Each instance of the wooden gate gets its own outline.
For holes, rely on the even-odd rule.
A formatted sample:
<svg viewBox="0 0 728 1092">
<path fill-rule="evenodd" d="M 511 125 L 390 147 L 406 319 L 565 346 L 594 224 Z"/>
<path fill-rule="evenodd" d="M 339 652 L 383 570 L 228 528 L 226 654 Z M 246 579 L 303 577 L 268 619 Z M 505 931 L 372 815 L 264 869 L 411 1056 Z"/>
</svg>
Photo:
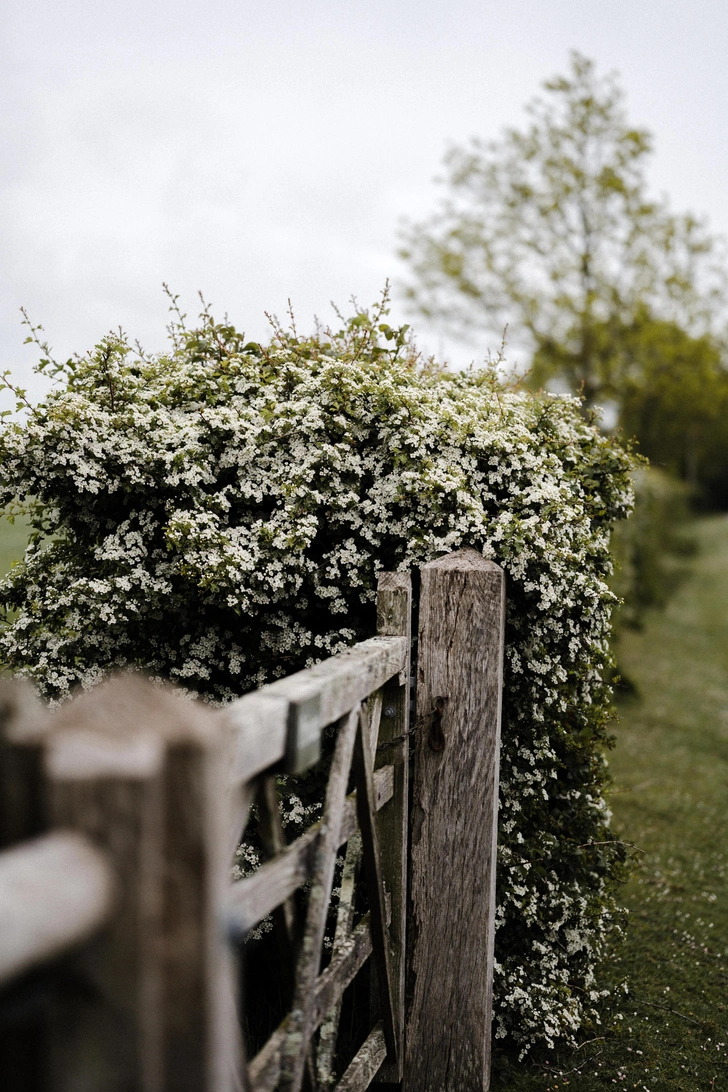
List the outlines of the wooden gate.
<svg viewBox="0 0 728 1092">
<path fill-rule="evenodd" d="M 379 584 L 377 636 L 315 666 L 262 688 L 219 710 L 174 695 L 135 676 L 121 676 L 55 709 L 43 708 L 21 684 L 4 683 L 0 751 L 0 981 L 4 985 L 0 1083 L 4 1089 L 201 1092 L 365 1090 L 375 1080 L 420 1092 L 483 1089 L 488 1086 L 494 861 L 503 611 L 503 573 L 473 551 L 461 551 L 423 569 L 418 667 L 411 903 L 408 894 L 411 589 L 406 573 L 382 574 Z M 239 973 L 238 954 L 245 937 L 263 922 L 272 926 L 287 969 L 290 1011 L 252 1058 L 240 1032 L 255 1014 L 257 984 Z M 323 765 L 330 762 L 321 820 L 286 845 L 276 783 L 282 773 L 294 776 L 321 765 L 323 739 L 332 739 Z M 366 966 L 370 980 L 369 1024 L 344 1058 L 337 1030 L 345 991 Z M 256 835 L 268 859 L 254 872 L 230 884 L 230 862 L 254 806 Z M 450 1075 L 440 1078 L 437 1059 L 444 1048 L 437 1021 L 449 1036 Z M 472 960 L 464 998 L 459 998 L 458 970 Z M 439 966 L 437 989 L 423 988 L 429 967 Z M 449 807 L 459 850 L 442 826 Z M 466 904 L 473 920 L 466 927 L 457 909 Z M 460 1046 L 452 1044 L 452 1020 L 456 1021 Z M 409 1023 L 405 1020 L 407 967 Z M 407 950 L 407 919 L 414 925 Z"/>
</svg>

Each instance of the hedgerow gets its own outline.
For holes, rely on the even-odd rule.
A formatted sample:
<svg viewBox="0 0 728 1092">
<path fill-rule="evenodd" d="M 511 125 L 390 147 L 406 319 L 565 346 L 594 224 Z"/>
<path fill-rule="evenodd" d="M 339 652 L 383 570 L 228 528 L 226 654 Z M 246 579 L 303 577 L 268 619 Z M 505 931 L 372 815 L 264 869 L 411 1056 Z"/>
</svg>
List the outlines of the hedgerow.
<svg viewBox="0 0 728 1092">
<path fill-rule="evenodd" d="M 585 420 L 575 399 L 505 389 L 492 366 L 454 374 L 420 361 L 404 330 L 390 329 L 380 308 L 305 338 L 277 327 L 269 345 L 255 344 L 205 311 L 194 330 L 175 318 L 168 352 L 149 356 L 132 349 L 123 335 L 106 337 L 89 355 L 59 367 L 59 384 L 24 420 L 6 420 L 0 435 L 0 503 L 25 502 L 37 533 L 23 560 L 0 585 L 6 626 L 0 635 L 0 655 L 13 670 L 29 676 L 53 699 L 94 684 L 111 668 L 134 664 L 218 702 L 331 654 L 374 632 L 376 575 L 383 569 L 413 569 L 447 551 L 471 545 L 503 566 L 507 575 L 507 642 L 502 762 L 495 1002 L 496 1032 L 521 1046 L 572 1038 L 599 997 L 593 970 L 620 918 L 612 893 L 625 853 L 610 831 L 604 795 L 609 704 L 610 529 L 630 508 L 629 455 Z"/>
</svg>

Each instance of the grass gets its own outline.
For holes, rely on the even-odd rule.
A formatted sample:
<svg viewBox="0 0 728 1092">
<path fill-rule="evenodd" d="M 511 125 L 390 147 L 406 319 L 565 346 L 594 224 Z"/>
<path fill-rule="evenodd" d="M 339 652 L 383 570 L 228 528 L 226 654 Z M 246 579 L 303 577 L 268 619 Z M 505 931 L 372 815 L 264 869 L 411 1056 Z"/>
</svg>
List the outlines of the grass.
<svg viewBox="0 0 728 1092">
<path fill-rule="evenodd" d="M 540 1056 L 520 1065 L 502 1054 L 495 1059 L 493 1087 L 513 1090 L 573 1089 L 579 1092 L 608 1088 L 649 1090 L 728 1090 L 728 519 L 715 517 L 698 523 L 699 550 L 682 585 L 664 611 L 650 615 L 643 630 L 624 632 L 618 655 L 638 690 L 621 704 L 616 749 L 609 758 L 615 782 L 612 798 L 613 826 L 620 836 L 639 847 L 639 867 L 621 895 L 630 917 L 625 941 L 612 953 L 602 970 L 602 982 L 615 990 L 602 1011 L 602 1024 L 585 1034 L 580 1048 Z M 626 978 L 628 994 L 617 987 Z"/>
<path fill-rule="evenodd" d="M 0 515 L 0 576 L 4 576 L 15 562 L 22 559 L 28 538 L 28 527 L 26 522 L 18 517 L 14 523 L 10 523 L 5 515 Z"/>
</svg>

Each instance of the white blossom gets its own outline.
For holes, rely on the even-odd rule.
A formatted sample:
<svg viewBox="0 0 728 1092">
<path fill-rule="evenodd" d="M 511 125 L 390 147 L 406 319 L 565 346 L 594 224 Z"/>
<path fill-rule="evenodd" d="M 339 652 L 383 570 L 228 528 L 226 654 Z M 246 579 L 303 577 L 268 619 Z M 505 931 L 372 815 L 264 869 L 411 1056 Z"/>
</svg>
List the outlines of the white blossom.
<svg viewBox="0 0 728 1092">
<path fill-rule="evenodd" d="M 3 661 L 58 699 L 77 685 L 94 686 L 110 668 L 133 664 L 219 703 L 332 654 L 374 633 L 377 573 L 386 569 L 413 570 L 436 556 L 468 544 L 503 566 L 507 580 L 507 635 L 501 775 L 495 1014 L 497 1036 L 511 1035 L 521 1046 L 572 1038 L 589 1006 L 596 962 L 619 921 L 610 890 L 618 848 L 608 843 L 602 756 L 609 691 L 604 682 L 613 594 L 607 588 L 609 524 L 627 513 L 631 502 L 628 456 L 584 420 L 576 400 L 504 389 L 487 369 L 452 375 L 419 365 L 410 348 L 378 344 L 377 320 L 359 316 L 342 331 L 307 340 L 279 331 L 269 347 L 247 346 L 235 331 L 206 319 L 196 331 L 175 329 L 169 354 L 137 359 L 120 339 L 106 338 L 26 420 L 2 426 L 0 503 L 24 500 L 42 536 L 0 586 L 8 623 L 0 635 Z M 290 795 L 286 822 L 312 815 L 312 802 Z M 243 855 L 235 864 L 240 875 L 256 863 Z"/>
</svg>

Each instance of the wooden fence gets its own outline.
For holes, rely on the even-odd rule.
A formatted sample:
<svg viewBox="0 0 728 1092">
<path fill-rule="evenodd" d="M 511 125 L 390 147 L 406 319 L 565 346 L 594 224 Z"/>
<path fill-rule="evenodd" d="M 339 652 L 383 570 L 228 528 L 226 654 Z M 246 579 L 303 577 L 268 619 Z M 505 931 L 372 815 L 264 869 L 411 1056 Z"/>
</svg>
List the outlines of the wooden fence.
<svg viewBox="0 0 728 1092">
<path fill-rule="evenodd" d="M 474 551 L 461 550 L 422 568 L 414 730 L 410 729 L 411 586 L 408 574 L 388 573 L 379 577 L 377 637 L 216 710 L 131 676 L 120 676 L 54 709 L 44 708 L 21 683 L 4 682 L 0 702 L 0 1088 L 46 1092 L 301 1092 L 353 1092 L 377 1084 L 402 1085 L 409 1092 L 481 1092 L 488 1087 L 504 593 L 503 573 Z M 276 781 L 312 770 L 328 770 L 321 820 L 286 845 Z M 255 838 L 268 859 L 253 873 L 230 883 L 230 864 L 253 805 Z M 246 978 L 245 937 L 260 926 L 272 929 L 280 959 Z M 368 980 L 367 1027 L 339 1034 L 349 986 Z M 288 997 L 288 1013 L 254 1053 L 272 995 Z M 416 743 L 410 791 L 410 736 Z"/>
</svg>

